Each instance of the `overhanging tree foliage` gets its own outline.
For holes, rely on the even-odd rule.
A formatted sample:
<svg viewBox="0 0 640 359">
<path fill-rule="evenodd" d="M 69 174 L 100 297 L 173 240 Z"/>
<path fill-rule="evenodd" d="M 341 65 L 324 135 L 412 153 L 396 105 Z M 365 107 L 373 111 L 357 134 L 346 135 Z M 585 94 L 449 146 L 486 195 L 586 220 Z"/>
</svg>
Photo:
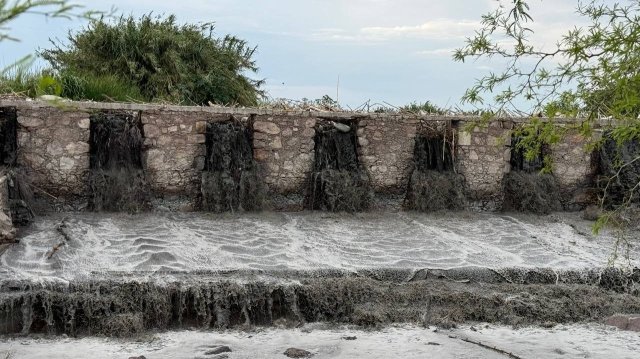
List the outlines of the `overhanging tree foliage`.
<svg viewBox="0 0 640 359">
<path fill-rule="evenodd" d="M 481 77 L 463 96 L 463 102 L 481 106 L 491 102 L 494 107 L 492 113 L 515 112 L 525 115 L 545 115 L 550 119 L 543 123 L 535 121 L 522 132 L 528 135 L 527 157 L 535 156 L 543 138 L 556 138 L 567 131 L 558 129 L 553 124 L 553 118 L 559 116 L 578 118 L 573 127 L 590 136 L 595 121 L 604 118 L 612 119 L 615 124 L 606 135 L 620 148 L 640 142 L 640 0 L 621 1 L 612 4 L 603 0 L 579 1 L 576 8 L 577 14 L 587 20 L 589 25 L 569 30 L 552 49 L 542 49 L 532 43 L 533 30 L 529 27 L 533 21 L 529 13 L 530 9 L 527 0 L 509 0 L 509 6 L 500 5 L 496 10 L 482 16 L 481 26 L 462 48 L 455 50 L 454 59 L 461 62 L 479 58 L 501 58 L 507 61 L 503 71 Z M 626 152 L 624 156 L 617 154 L 600 202 L 605 207 L 608 185 L 621 181 L 623 174 L 626 182 L 624 198 L 597 222 L 596 229 L 605 224 L 630 224 L 632 220 L 624 213 L 640 201 L 640 173 L 634 174 L 628 172 L 640 168 L 640 151 L 633 153 Z M 489 102 L 483 96 L 487 94 L 493 95 Z M 545 136 L 539 136 L 541 127 Z"/>
<path fill-rule="evenodd" d="M 41 55 L 61 74 L 64 82 L 72 83 L 76 78 L 115 76 L 122 81 L 138 88 L 146 101 L 168 101 L 176 103 L 205 105 L 210 102 L 231 105 L 255 105 L 263 93 L 260 89 L 263 81 L 250 79 L 247 74 L 255 74 L 258 70 L 253 57 L 257 48 L 248 46 L 246 41 L 230 35 L 219 38 L 214 36 L 212 23 L 179 25 L 173 15 L 166 17 L 145 15 L 138 19 L 131 16 L 109 21 L 102 19 L 93 21 L 79 32 L 68 34 L 68 44 L 54 42 L 55 48 L 42 51 Z"/>
<path fill-rule="evenodd" d="M 82 6 L 70 3 L 64 0 L 18 0 L 10 2 L 9 0 L 0 0 L 0 42 L 7 40 L 12 41 L 20 41 L 11 35 L 9 24 L 21 16 L 27 14 L 35 14 L 50 18 L 90 18 L 95 15 L 99 14 L 99 12 L 90 11 L 86 12 L 77 12 Z M 33 56 L 27 56 L 15 63 L 4 69 L 0 69 L 0 75 L 4 74 L 11 68 L 19 64 L 24 64 L 30 60 Z"/>
</svg>

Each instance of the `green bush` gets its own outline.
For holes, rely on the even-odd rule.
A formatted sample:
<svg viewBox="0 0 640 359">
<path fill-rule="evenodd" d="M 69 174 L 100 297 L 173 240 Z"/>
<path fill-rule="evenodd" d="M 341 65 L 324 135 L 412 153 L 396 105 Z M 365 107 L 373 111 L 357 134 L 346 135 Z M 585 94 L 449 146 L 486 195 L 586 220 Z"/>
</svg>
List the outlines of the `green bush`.
<svg viewBox="0 0 640 359">
<path fill-rule="evenodd" d="M 258 72 L 253 58 L 256 48 L 248 46 L 246 41 L 228 35 L 222 38 L 214 37 L 212 23 L 178 25 L 173 15 L 165 17 L 145 15 L 138 19 L 131 16 L 119 18 L 112 22 L 102 19 L 93 21 L 84 29 L 76 33 L 69 33 L 67 45 L 56 43 L 53 49 L 43 51 L 41 55 L 52 65 L 54 70 L 62 74 L 77 74 L 86 81 L 79 81 L 62 76 L 68 89 L 62 92 L 73 98 L 82 97 L 104 101 L 104 94 L 117 92 L 125 97 L 138 98 L 147 101 L 168 101 L 176 103 L 205 105 L 209 102 L 232 105 L 256 105 L 263 92 L 259 89 L 263 82 L 251 79 L 245 74 Z M 76 90 L 83 86 L 85 90 L 82 96 Z"/>
</svg>

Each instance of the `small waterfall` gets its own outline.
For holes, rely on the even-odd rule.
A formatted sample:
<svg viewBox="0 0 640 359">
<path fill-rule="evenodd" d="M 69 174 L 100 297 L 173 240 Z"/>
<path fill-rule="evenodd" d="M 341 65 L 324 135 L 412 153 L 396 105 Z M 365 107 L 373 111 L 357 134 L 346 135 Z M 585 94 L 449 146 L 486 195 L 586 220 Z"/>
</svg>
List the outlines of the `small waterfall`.
<svg viewBox="0 0 640 359">
<path fill-rule="evenodd" d="M 544 159 L 545 155 L 549 150 L 547 146 L 543 146 L 537 156 L 533 159 L 527 159 L 525 155 L 525 150 L 517 145 L 522 139 L 517 136 L 512 136 L 511 143 L 511 171 L 504 176 L 503 183 L 503 192 L 504 196 L 502 208 L 505 211 L 528 212 L 542 214 L 546 214 L 556 211 L 562 210 L 562 205 L 560 201 L 561 195 L 555 178 L 552 174 L 542 173 L 544 166 Z"/>
<path fill-rule="evenodd" d="M 372 193 L 368 176 L 360 164 L 357 151 L 356 123 L 346 124 L 329 121 L 321 124 L 316 128 L 314 166 L 310 181 L 310 187 L 307 194 L 305 208 L 313 210 L 343 211 L 352 212 L 368 209 L 372 201 Z"/>
<path fill-rule="evenodd" d="M 206 154 L 205 167 L 202 176 L 201 190 L 202 194 L 202 206 L 205 211 L 219 212 L 244 210 L 245 211 L 254 211 L 262 209 L 264 198 L 264 185 L 253 157 L 252 140 L 252 130 L 238 121 L 231 122 L 211 122 L 207 124 L 205 146 L 206 144 Z"/>
<path fill-rule="evenodd" d="M 604 141 L 598 151 L 598 174 L 597 183 L 598 187 L 602 193 L 606 187 L 605 208 L 612 209 L 625 202 L 632 204 L 640 204 L 640 189 L 633 190 L 636 185 L 640 182 L 640 160 L 632 161 L 640 157 L 640 139 L 636 138 L 621 144 L 619 144 L 612 138 L 610 133 L 604 133 Z"/>
<path fill-rule="evenodd" d="M 131 338 L 153 331 L 176 329 L 223 329 L 278 325 L 293 327 L 312 322 L 325 322 L 373 327 L 381 324 L 416 322 L 428 317 L 431 324 L 476 321 L 507 324 L 564 323 L 598 319 L 614 313 L 640 308 L 640 298 L 637 294 L 638 272 L 631 273 L 617 268 L 558 271 L 547 269 L 521 269 L 475 270 L 431 270 L 388 272 L 395 280 L 378 271 L 343 274 L 316 273 L 301 280 L 265 280 L 261 275 L 235 278 L 226 273 L 225 278 L 204 276 L 190 281 L 153 281 L 108 279 L 65 283 L 41 281 L 30 282 L 4 280 L 0 286 L 0 334 L 98 335 Z M 458 278 L 466 283 L 461 287 Z M 520 300 L 509 300 L 520 295 Z"/>
<path fill-rule="evenodd" d="M 35 215 L 32 209 L 33 199 L 33 195 L 30 187 L 27 181 L 27 176 L 17 167 L 17 110 L 13 107 L 0 107 L 0 167 L 8 168 L 7 172 L 8 184 L 8 203 L 10 210 L 13 224 L 23 226 L 28 224 L 34 219 Z"/>
<path fill-rule="evenodd" d="M 17 139 L 17 110 L 13 107 L 0 107 L 0 166 L 14 166 L 16 163 Z"/>
<path fill-rule="evenodd" d="M 454 150 L 452 144 L 453 133 L 448 129 L 441 132 L 434 132 L 427 135 L 416 136 L 414 150 L 414 170 L 411 176 L 405 202 L 406 207 L 412 210 L 427 212 L 441 210 L 459 210 L 464 208 L 465 202 L 464 190 L 465 186 L 464 177 L 454 171 Z"/>
<path fill-rule="evenodd" d="M 142 154 L 143 138 L 140 118 L 127 113 L 105 112 L 93 114 L 90 118 L 90 168 L 91 208 L 95 211 L 118 211 L 137 212 L 150 208 L 149 188 L 143 171 Z"/>
</svg>

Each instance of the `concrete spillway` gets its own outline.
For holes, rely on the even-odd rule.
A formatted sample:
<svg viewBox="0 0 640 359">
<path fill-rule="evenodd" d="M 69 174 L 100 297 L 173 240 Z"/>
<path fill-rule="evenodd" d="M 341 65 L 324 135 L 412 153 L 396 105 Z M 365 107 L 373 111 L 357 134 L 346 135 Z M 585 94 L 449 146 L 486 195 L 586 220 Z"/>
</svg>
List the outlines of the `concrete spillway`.
<svg viewBox="0 0 640 359">
<path fill-rule="evenodd" d="M 394 322 L 424 322 L 441 325 L 451 322 L 482 321 L 510 324 L 593 320 L 618 312 L 640 311 L 638 288 L 640 277 L 635 259 L 619 262 L 627 269 L 603 269 L 610 260 L 612 238 L 589 236 L 587 223 L 566 215 L 538 217 L 478 214 L 366 214 L 351 216 L 319 213 L 265 214 L 248 215 L 147 214 L 138 216 L 85 214 L 68 217 L 57 215 L 39 219 L 2 257 L 0 295 L 0 329 L 5 333 L 23 333 L 132 335 L 153 329 L 163 330 L 190 327 L 223 328 L 284 323 L 291 326 L 318 321 L 374 326 Z M 639 258 L 634 248 L 628 258 Z"/>
</svg>

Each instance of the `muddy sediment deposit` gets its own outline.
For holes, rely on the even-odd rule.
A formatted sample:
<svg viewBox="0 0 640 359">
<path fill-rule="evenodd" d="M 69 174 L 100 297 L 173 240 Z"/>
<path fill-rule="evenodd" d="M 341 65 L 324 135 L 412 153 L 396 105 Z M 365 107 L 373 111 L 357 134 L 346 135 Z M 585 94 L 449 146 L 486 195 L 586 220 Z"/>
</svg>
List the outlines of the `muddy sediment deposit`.
<svg viewBox="0 0 640 359">
<path fill-rule="evenodd" d="M 202 194 L 202 207 L 204 211 L 220 212 L 245 210 L 243 211 L 253 211 L 262 209 L 264 198 L 264 185 L 256 163 L 253 157 L 251 129 L 239 122 L 212 122 L 207 124 L 205 143 L 206 147 L 205 167 L 202 176 L 201 190 Z"/>
<path fill-rule="evenodd" d="M 442 134 L 427 136 L 416 136 L 414 151 L 414 170 L 410 178 L 409 185 L 405 201 L 405 205 L 408 209 L 426 212 L 441 210 L 459 210 L 464 209 L 466 203 L 464 191 L 465 185 L 464 177 L 454 171 L 454 154 L 451 139 Z"/>
<path fill-rule="evenodd" d="M 525 212 L 539 214 L 548 214 L 555 211 L 561 211 L 563 208 L 561 201 L 562 196 L 556 179 L 552 174 L 546 173 L 542 173 L 544 166 L 544 157 L 547 149 L 544 145 L 537 156 L 532 159 L 526 158 L 524 149 L 518 146 L 519 138 L 514 136 L 511 140 L 511 157 L 510 161 L 511 171 L 505 175 L 502 181 L 503 195 L 502 211 L 510 211 Z"/>
<path fill-rule="evenodd" d="M 309 183 L 309 187 L 305 203 L 306 209 L 336 211 L 356 212 L 368 209 L 373 201 L 373 193 L 371 189 L 369 176 L 361 166 L 358 156 L 357 147 L 356 124 L 352 123 L 348 124 L 329 121 L 321 124 L 316 128 L 314 158 L 314 164 Z"/>
<path fill-rule="evenodd" d="M 328 272 L 322 273 L 294 273 L 295 280 L 269 278 L 256 272 L 240 280 L 233 280 L 230 273 L 220 273 L 216 276 L 164 283 L 121 279 L 65 283 L 3 282 L 0 288 L 0 331 L 5 334 L 47 333 L 52 334 L 126 336 L 136 335 L 148 330 L 163 330 L 183 328 L 245 328 L 283 324 L 291 326 L 317 321 L 373 326 L 396 322 L 406 322 L 436 325 L 448 325 L 469 321 L 511 324 L 567 323 L 599 319 L 618 312 L 640 312 L 639 272 L 627 273 L 613 269 L 579 272 L 555 272 L 548 270 L 488 270 L 476 272 L 462 269 L 455 271 L 438 270 L 404 271 L 385 270 L 359 273 Z"/>
<path fill-rule="evenodd" d="M 138 212 L 150 207 L 150 192 L 143 168 L 142 157 L 143 136 L 139 117 L 127 113 L 104 112 L 93 114 L 90 119 L 90 206 L 94 211 L 119 211 Z"/>
<path fill-rule="evenodd" d="M 540 214 L 548 214 L 552 212 L 562 210 L 562 205 L 560 199 L 560 192 L 556 181 L 552 174 L 529 173 L 521 171 L 514 171 L 505 175 L 503 182 L 504 199 L 502 207 L 503 211 L 509 211 L 524 212 Z"/>
</svg>

